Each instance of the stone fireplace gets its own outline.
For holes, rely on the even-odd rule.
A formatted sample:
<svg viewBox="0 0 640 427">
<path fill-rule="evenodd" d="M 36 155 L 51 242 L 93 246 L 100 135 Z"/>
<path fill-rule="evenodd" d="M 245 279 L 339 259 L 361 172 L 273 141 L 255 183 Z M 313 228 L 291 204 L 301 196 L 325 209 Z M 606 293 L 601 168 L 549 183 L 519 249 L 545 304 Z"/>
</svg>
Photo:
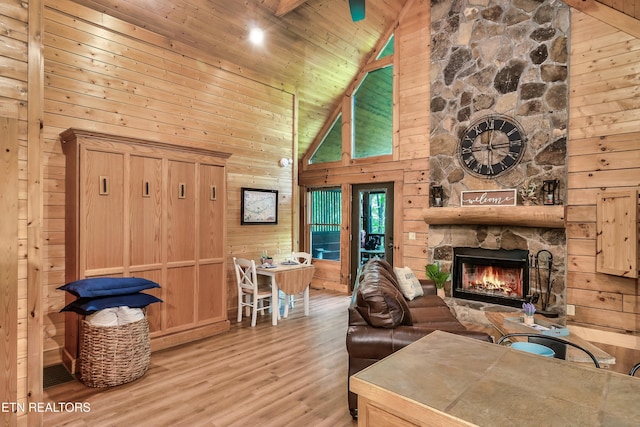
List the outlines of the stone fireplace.
<svg viewBox="0 0 640 427">
<path fill-rule="evenodd" d="M 454 298 L 475 300 L 510 306 L 519 307 L 529 298 L 529 250 L 505 250 L 461 247 L 455 247 L 453 251 L 454 255 L 452 273 L 451 293 Z"/>
<path fill-rule="evenodd" d="M 461 272 L 456 273 L 458 266 L 455 261 L 456 249 L 463 248 L 473 248 L 474 260 L 478 258 L 476 251 L 499 254 L 499 258 L 508 253 L 518 254 L 518 264 L 527 271 L 522 271 L 523 289 L 519 295 L 510 300 L 504 298 L 498 299 L 482 297 L 466 291 L 462 298 L 473 301 L 480 301 L 514 307 L 520 307 L 524 298 L 533 293 L 547 293 L 547 280 L 541 282 L 533 270 L 523 267 L 531 264 L 531 257 L 543 250 L 551 252 L 554 261 L 548 273 L 544 271 L 544 279 L 549 274 L 549 311 L 564 315 L 565 311 L 565 300 L 566 248 L 564 228 L 557 228 L 483 225 L 463 225 L 454 223 L 449 225 L 430 225 L 428 238 L 429 252 L 429 259 L 439 263 L 444 270 L 452 272 L 452 281 L 456 280 L 454 276 L 461 277 Z M 453 281 L 446 290 L 448 295 L 460 299 L 460 292 L 453 290 Z M 448 208 L 431 208 L 435 213 L 448 211 Z M 529 207 L 517 207 L 522 210 Z M 515 266 L 512 261 L 508 266 Z M 506 207 L 505 214 L 510 210 Z M 510 274 L 517 274 L 512 270 Z M 524 257 L 527 253 L 528 260 Z"/>
<path fill-rule="evenodd" d="M 549 214 L 565 217 L 562 208 L 567 192 L 566 135 L 568 123 L 568 62 L 567 41 L 569 37 L 570 10 L 564 3 L 551 0 L 472 0 L 443 1 L 433 0 L 431 4 L 431 85 L 430 176 L 431 184 L 441 188 L 443 199 L 442 207 L 426 207 L 425 221 L 429 226 L 428 238 L 429 262 L 440 262 L 443 268 L 454 273 L 454 248 L 463 247 L 507 251 L 516 250 L 536 254 L 543 250 L 550 251 L 554 261 L 551 270 L 549 309 L 565 314 L 565 281 L 566 239 L 563 221 L 540 224 L 539 217 Z M 468 126 L 478 119 L 497 115 L 509 117 L 522 127 L 525 150 L 519 162 L 505 173 L 484 177 L 475 175 L 466 170 L 461 160 L 461 141 Z M 462 191 L 499 190 L 516 188 L 518 196 L 517 206 L 486 209 L 482 207 L 461 207 Z M 560 191 L 555 206 L 543 206 L 541 188 L 546 180 L 558 181 Z M 540 285 L 533 276 L 529 282 L 531 289 L 522 292 L 539 291 Z M 529 194 L 533 206 L 524 206 L 524 192 Z M 479 216 L 489 221 L 483 222 L 471 213 L 484 211 Z M 446 212 L 446 218 L 436 216 Z"/>
</svg>

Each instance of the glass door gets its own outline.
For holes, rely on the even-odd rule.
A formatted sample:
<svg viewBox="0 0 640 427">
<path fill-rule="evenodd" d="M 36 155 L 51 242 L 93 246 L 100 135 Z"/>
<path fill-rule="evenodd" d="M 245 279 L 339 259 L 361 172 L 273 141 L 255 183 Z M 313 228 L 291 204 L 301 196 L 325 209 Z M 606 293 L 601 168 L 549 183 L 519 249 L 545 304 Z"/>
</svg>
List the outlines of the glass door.
<svg viewBox="0 0 640 427">
<path fill-rule="evenodd" d="M 351 259 L 351 290 L 355 281 L 359 267 L 372 258 L 383 258 L 393 265 L 393 183 L 392 183 L 362 184 L 352 186 L 352 208 Z"/>
</svg>

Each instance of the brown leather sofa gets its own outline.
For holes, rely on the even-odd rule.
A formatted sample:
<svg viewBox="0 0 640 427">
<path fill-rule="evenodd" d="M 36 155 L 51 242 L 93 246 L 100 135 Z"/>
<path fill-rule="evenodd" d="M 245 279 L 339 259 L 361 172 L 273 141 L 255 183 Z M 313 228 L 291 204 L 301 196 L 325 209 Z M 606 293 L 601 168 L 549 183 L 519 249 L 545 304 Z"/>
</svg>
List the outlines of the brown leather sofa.
<svg viewBox="0 0 640 427">
<path fill-rule="evenodd" d="M 374 259 L 364 265 L 356 282 L 351 304 L 348 309 L 349 321 L 346 339 L 346 345 L 349 357 L 349 378 L 354 374 L 402 348 L 436 330 L 441 330 L 492 342 L 492 337 L 486 333 L 468 330 L 458 321 L 444 301 L 437 296 L 434 281 L 420 280 L 424 294 L 410 301 L 406 300 L 399 287 L 391 265 L 384 260 Z M 351 415 L 357 418 L 357 395 L 348 390 L 348 402 Z"/>
</svg>

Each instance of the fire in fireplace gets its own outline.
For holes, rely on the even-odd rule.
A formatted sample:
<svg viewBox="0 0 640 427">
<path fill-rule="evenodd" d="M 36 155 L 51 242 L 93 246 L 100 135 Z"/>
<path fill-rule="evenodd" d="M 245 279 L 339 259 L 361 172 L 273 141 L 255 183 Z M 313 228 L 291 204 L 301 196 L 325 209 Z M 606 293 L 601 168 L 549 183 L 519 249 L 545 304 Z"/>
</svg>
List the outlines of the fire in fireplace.
<svg viewBox="0 0 640 427">
<path fill-rule="evenodd" d="M 454 247 L 454 257 L 452 275 L 452 296 L 456 298 L 467 299 L 517 307 L 522 305 L 529 293 L 529 250 L 513 250 Z"/>
</svg>

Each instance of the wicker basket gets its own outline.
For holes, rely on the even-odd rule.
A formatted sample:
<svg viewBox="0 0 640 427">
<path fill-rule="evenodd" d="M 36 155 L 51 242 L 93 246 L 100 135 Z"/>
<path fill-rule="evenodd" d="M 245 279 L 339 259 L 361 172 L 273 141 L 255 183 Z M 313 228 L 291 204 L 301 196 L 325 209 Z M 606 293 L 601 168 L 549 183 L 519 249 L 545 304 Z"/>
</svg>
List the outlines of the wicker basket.
<svg viewBox="0 0 640 427">
<path fill-rule="evenodd" d="M 82 383 L 90 387 L 108 387 L 123 384 L 134 380 L 142 376 L 147 371 L 150 361 L 150 348 L 149 327 L 146 317 L 138 321 L 121 326 L 103 327 L 94 326 L 82 319 L 82 327 L 80 341 L 80 370 Z"/>
</svg>

